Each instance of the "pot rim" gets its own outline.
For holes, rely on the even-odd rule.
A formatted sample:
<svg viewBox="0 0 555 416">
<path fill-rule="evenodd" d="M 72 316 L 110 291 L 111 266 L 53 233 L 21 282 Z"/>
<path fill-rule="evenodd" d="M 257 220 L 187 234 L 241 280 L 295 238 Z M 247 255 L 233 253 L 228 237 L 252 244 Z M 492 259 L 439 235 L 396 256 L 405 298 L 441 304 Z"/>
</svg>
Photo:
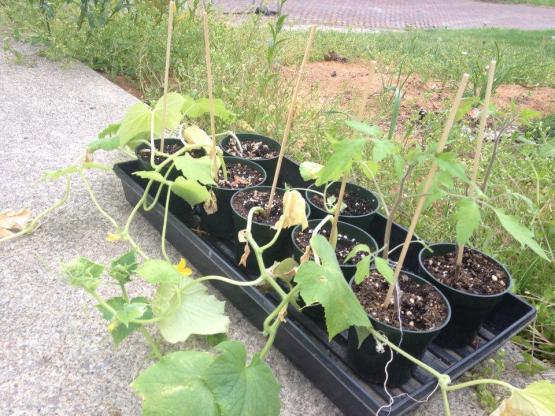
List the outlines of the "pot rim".
<svg viewBox="0 0 555 416">
<path fill-rule="evenodd" d="M 483 252 L 472 247 L 465 246 L 465 248 L 470 249 L 483 255 L 495 263 L 505 272 L 509 279 L 509 283 L 504 291 L 494 294 L 486 295 L 488 294 L 477 294 L 471 293 L 458 289 L 452 287 L 443 283 L 437 279 L 430 273 L 428 271 L 423 262 L 423 256 L 425 252 L 429 252 L 428 248 L 440 245 L 449 245 L 456 249 L 456 243 L 448 242 L 443 242 L 439 243 L 434 243 L 424 247 L 419 251 L 418 258 L 419 265 L 430 277 L 439 286 L 453 291 L 460 295 L 484 299 L 497 298 L 505 295 L 513 288 L 513 279 L 507 268 L 499 261 Z"/>
<path fill-rule="evenodd" d="M 361 228 L 349 223 L 342 221 L 338 221 L 338 231 L 340 226 L 344 227 L 358 230 L 367 235 L 373 243 L 375 247 L 374 247 L 376 251 L 380 248 L 374 238 L 367 232 Z M 291 239 L 293 244 L 295 248 L 302 252 L 302 251 L 295 240 L 295 236 L 301 226 L 297 224 L 293 229 L 291 233 Z M 342 267 L 350 268 L 354 268 L 357 266 L 354 264 L 338 264 Z M 322 219 L 310 219 L 308 222 L 310 227 L 311 223 L 318 223 L 322 221 Z"/>
<path fill-rule="evenodd" d="M 242 192 L 250 191 L 255 190 L 266 190 L 270 191 L 272 187 L 267 185 L 259 185 L 253 186 L 247 188 L 243 188 L 234 193 L 231 199 L 230 204 L 232 211 L 245 220 L 248 218 L 242 216 L 234 207 L 234 201 L 238 194 Z M 273 227 L 275 224 L 268 224 L 259 222 L 253 219 L 253 223 L 262 226 L 269 227 Z M 305 207 L 307 216 L 308 218 L 310 215 L 310 209 L 309 205 L 305 203 Z M 285 189 L 276 186 L 276 192 L 285 193 Z"/>
<path fill-rule="evenodd" d="M 255 136 L 266 139 L 271 142 L 275 143 L 276 149 L 279 150 L 281 149 L 281 144 L 276 140 L 268 136 L 262 135 L 263 134 L 244 132 L 236 133 L 234 134 L 241 139 L 241 137 L 246 135 L 250 136 Z M 260 161 L 273 161 L 278 159 L 279 155 L 273 158 L 261 159 L 249 159 L 245 157 L 235 156 L 231 157 L 237 157 L 245 160 Z M 231 137 L 231 135 L 228 135 L 223 138 L 219 144 L 220 147 L 224 153 L 224 157 L 226 155 L 232 156 L 223 148 L 223 143 Z M 256 138 L 252 137 L 253 142 Z"/>
<path fill-rule="evenodd" d="M 451 306 L 445 295 L 436 287 L 432 284 L 416 274 L 406 270 L 402 269 L 402 273 L 410 276 L 419 280 L 423 283 L 430 285 L 441 297 L 447 307 L 447 315 L 443 323 L 437 327 L 426 330 L 419 330 L 401 329 L 388 324 L 381 321 L 373 317 L 367 313 L 368 318 L 377 322 L 391 330 L 396 331 L 400 333 L 413 334 L 428 334 L 436 332 L 440 333 L 439 332 L 445 328 L 450 321 L 452 314 Z M 355 277 L 353 276 L 349 282 L 349 285 L 352 291 L 352 285 L 353 287 Z M 371 266 L 371 270 L 376 268 L 374 264 Z M 366 312 L 366 310 L 362 309 Z"/>
<path fill-rule="evenodd" d="M 368 213 L 360 215 L 349 215 L 341 214 L 338 216 L 349 219 L 353 219 L 367 217 L 371 216 L 377 213 L 380 207 L 380 202 L 375 193 L 369 189 L 352 182 L 347 182 L 347 189 L 350 187 L 360 189 L 368 192 L 374 197 L 376 201 L 376 205 L 372 211 Z M 309 192 L 313 192 L 312 188 L 321 187 L 323 185 L 317 186 L 313 182 L 305 191 L 305 198 L 308 202 L 308 203 L 322 211 L 325 211 L 323 209 L 312 202 L 308 195 Z M 338 184 L 337 180 L 334 184 Z"/>
</svg>

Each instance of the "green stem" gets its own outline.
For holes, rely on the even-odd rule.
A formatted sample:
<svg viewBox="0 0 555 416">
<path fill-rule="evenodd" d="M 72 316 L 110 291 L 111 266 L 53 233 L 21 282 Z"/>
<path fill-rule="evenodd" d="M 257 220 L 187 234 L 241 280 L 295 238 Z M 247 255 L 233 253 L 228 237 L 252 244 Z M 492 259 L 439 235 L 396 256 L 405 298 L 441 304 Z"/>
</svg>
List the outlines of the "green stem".
<svg viewBox="0 0 555 416">
<path fill-rule="evenodd" d="M 453 391 L 469 387 L 485 384 L 492 384 L 501 386 L 510 390 L 514 390 L 516 388 L 509 383 L 500 380 L 492 379 L 481 379 L 477 380 L 474 380 L 454 385 L 446 386 L 447 391 Z"/>
<path fill-rule="evenodd" d="M 145 327 L 141 326 L 139 330 L 143 335 L 144 336 L 152 351 L 152 352 L 157 359 L 161 359 L 162 355 L 158 344 L 150 334 Z"/>
<path fill-rule="evenodd" d="M 122 294 L 122 296 L 125 301 L 125 302 L 129 302 L 129 298 L 125 284 L 120 282 L 119 284 Z"/>
<path fill-rule="evenodd" d="M 155 207 L 158 201 L 162 191 L 164 187 L 164 183 L 160 183 L 159 187 L 153 200 L 149 206 L 146 200 L 143 204 L 143 210 L 145 211 L 149 211 Z M 167 178 L 174 167 L 174 164 L 172 164 L 165 174 L 163 179 L 167 180 Z"/>
<path fill-rule="evenodd" d="M 194 282 L 199 283 L 206 281 L 214 280 L 237 286 L 241 286 L 245 287 L 250 286 L 258 286 L 264 282 L 264 278 L 261 276 L 255 280 L 251 281 L 239 281 L 219 276 L 205 276 L 194 280 Z"/>
<path fill-rule="evenodd" d="M 171 193 L 171 185 L 168 186 L 168 187 L 165 206 L 164 211 L 164 216 L 162 229 L 161 240 L 161 248 L 162 254 L 166 261 L 171 262 L 167 254 L 166 249 L 166 239 L 167 221 L 170 201 Z"/>
<path fill-rule="evenodd" d="M 116 233 L 119 232 L 119 226 L 115 220 L 105 211 L 99 203 L 96 197 L 88 180 L 82 171 L 80 171 L 80 175 L 83 182 L 89 194 L 91 199 L 99 212 L 114 226 Z"/>
<path fill-rule="evenodd" d="M 451 416 L 450 406 L 449 404 L 446 386 L 441 386 L 440 384 L 440 388 L 442 396 L 444 407 L 444 412 L 445 416 Z"/>
</svg>

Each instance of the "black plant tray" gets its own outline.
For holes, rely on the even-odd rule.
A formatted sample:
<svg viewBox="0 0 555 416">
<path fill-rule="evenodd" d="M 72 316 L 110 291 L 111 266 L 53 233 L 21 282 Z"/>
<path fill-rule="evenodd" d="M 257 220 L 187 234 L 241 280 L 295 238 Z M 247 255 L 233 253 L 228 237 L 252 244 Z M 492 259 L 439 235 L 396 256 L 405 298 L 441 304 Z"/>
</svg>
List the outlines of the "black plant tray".
<svg viewBox="0 0 555 416">
<path fill-rule="evenodd" d="M 370 384 L 359 378 L 347 358 L 347 344 L 346 333 L 340 334 L 329 343 L 324 329 L 305 315 L 291 308 L 287 319 L 276 334 L 275 346 L 286 356 L 333 402 L 347 415 L 354 416 L 374 414 L 380 407 L 388 402 L 388 396 L 381 385 Z M 481 362 L 534 319 L 536 311 L 532 306 L 512 294 L 507 294 L 493 312 L 481 330 L 474 345 L 455 350 L 442 348 L 433 343 L 422 360 L 437 370 L 455 378 Z M 233 247 L 231 242 L 213 238 L 197 231 L 194 213 L 179 198 L 172 196 L 167 229 L 167 240 L 204 275 L 221 275 L 241 281 L 252 280 L 235 265 Z M 214 281 L 213 285 L 260 330 L 264 320 L 277 304 L 277 299 L 273 294 L 265 293 L 254 287 L 240 287 Z M 417 400 L 425 398 L 436 386 L 436 380 L 417 367 L 412 378 L 399 388 L 389 388 L 390 393 L 397 397 L 390 410 L 390 415 L 403 415 L 418 406 Z M 126 198 L 134 206 L 143 194 L 146 182 L 131 173 L 141 169 L 135 160 L 118 164 L 113 169 L 122 182 Z M 285 158 L 282 170 L 282 180 L 293 186 L 300 187 L 308 185 L 299 177 L 297 164 Z M 143 216 L 159 231 L 162 227 L 165 199 L 163 190 L 158 204 L 148 212 L 141 211 Z M 383 242 L 385 218 L 377 214 L 369 230 L 380 246 Z M 405 265 L 408 270 L 417 271 L 417 255 L 421 245 L 415 242 L 409 251 Z M 391 247 L 401 243 L 406 235 L 406 229 L 394 224 Z"/>
</svg>

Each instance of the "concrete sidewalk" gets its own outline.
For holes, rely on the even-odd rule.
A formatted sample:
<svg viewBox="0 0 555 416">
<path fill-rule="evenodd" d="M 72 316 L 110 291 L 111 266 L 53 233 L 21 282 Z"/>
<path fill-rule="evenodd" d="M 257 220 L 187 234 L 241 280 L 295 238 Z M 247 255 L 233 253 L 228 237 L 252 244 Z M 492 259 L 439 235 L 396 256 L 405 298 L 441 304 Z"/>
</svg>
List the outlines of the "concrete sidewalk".
<svg viewBox="0 0 555 416">
<path fill-rule="evenodd" d="M 555 7 L 546 7 L 517 4 L 508 4 L 471 0 L 298 0 L 288 0 L 283 9 L 283 13 L 288 15 L 287 21 L 288 25 L 308 25 L 314 24 L 339 28 L 370 29 L 391 29 L 402 30 L 410 28 L 426 29 L 439 28 L 476 28 L 489 27 L 531 30 L 548 29 L 555 28 Z M 218 10 L 231 14 L 241 14 L 253 9 L 253 0 L 211 0 Z M 276 9 L 277 0 L 267 0 L 263 2 L 272 10 Z M 261 0 L 255 0 L 256 5 L 262 4 Z"/>
<path fill-rule="evenodd" d="M 54 215 L 34 234 L 0 246 L 0 325 L 3 330 L 0 339 L 0 415 L 140 415 L 140 402 L 128 385 L 150 363 L 148 346 L 140 336 L 136 335 L 127 340 L 116 351 L 90 296 L 65 284 L 59 270 L 60 264 L 81 254 L 103 264 L 129 249 L 126 245 L 105 241 L 109 224 L 98 215 L 81 183 L 75 179 L 70 203 Z M 0 129 L 4 132 L 0 149 L 0 170 L 2 174 L 2 189 L 0 209 L 29 207 L 36 213 L 53 203 L 63 192 L 63 183 L 46 183 L 39 180 L 43 172 L 67 165 L 80 155 L 85 144 L 109 123 L 119 120 L 135 98 L 85 66 L 75 63 L 68 67 L 31 56 L 32 66 L 15 65 L 10 54 L 2 50 L 0 57 L 0 95 L 3 99 L 0 115 Z M 318 390 L 277 351 L 273 351 L 268 360 L 282 386 L 283 415 L 328 416 L 341 414 Z M 130 212 L 117 178 L 108 172 L 89 175 L 102 205 L 121 224 Z M 251 353 L 261 348 L 265 339 L 231 305 L 225 305 L 232 319 L 230 337 L 246 342 Z M 142 218 L 138 218 L 132 232 L 141 246 L 152 256 L 159 256 L 159 235 Z M 451 396 L 454 415 L 478 415 L 483 414 L 471 389 Z M 441 400 L 437 395 L 413 414 L 418 415 L 441 415 Z M 506 377 L 521 384 L 525 382 L 513 368 L 520 355 L 511 348 Z M 198 339 L 179 346 L 184 349 L 204 346 Z M 102 156 L 99 161 L 109 163 L 116 161 L 118 156 Z M 132 292 L 139 293 L 145 288 L 135 282 Z M 27 47 L 18 46 L 22 54 L 32 53 Z M 177 259 L 177 252 L 170 250 L 172 256 Z"/>
</svg>

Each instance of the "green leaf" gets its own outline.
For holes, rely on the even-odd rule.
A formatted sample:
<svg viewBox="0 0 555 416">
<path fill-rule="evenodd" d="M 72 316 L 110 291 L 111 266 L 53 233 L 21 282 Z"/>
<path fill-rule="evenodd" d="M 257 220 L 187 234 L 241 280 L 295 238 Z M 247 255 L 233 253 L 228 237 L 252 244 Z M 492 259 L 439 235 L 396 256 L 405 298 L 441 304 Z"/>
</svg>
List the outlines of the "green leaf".
<svg viewBox="0 0 555 416">
<path fill-rule="evenodd" d="M 131 276 L 137 269 L 138 265 L 135 252 L 136 251 L 132 250 L 111 262 L 111 266 L 108 274 L 116 280 L 121 284 L 125 284 L 131 280 Z"/>
<path fill-rule="evenodd" d="M 113 136 L 108 138 L 102 139 L 97 139 L 91 142 L 87 146 L 87 151 L 94 152 L 98 150 L 102 150 L 109 151 L 116 149 L 120 146 L 120 140 L 118 136 Z"/>
<path fill-rule="evenodd" d="M 143 416 L 216 416 L 220 415 L 214 396 L 203 380 L 204 375 L 214 359 L 211 353 L 191 351 L 178 351 L 164 356 L 159 362 L 146 369 L 135 379 L 131 385 L 134 390 L 143 400 Z"/>
<path fill-rule="evenodd" d="M 463 119 L 470 111 L 474 106 L 479 104 L 480 102 L 479 96 L 478 98 L 474 96 L 472 97 L 463 98 L 456 114 L 456 120 L 459 121 Z"/>
<path fill-rule="evenodd" d="M 500 406 L 491 416 L 555 416 L 555 384 L 545 380 L 532 383 L 523 389 L 514 388 L 509 398 L 504 400 Z"/>
<path fill-rule="evenodd" d="M 459 245 L 464 245 L 467 243 L 474 232 L 479 227 L 481 220 L 480 209 L 474 200 L 467 198 L 458 200 L 457 209 L 455 216 L 457 221 L 456 226 L 456 240 Z"/>
<path fill-rule="evenodd" d="M 384 259 L 380 257 L 376 257 L 375 259 L 375 263 L 377 271 L 378 271 L 390 285 L 393 283 L 394 279 L 394 271 L 390 266 L 387 260 Z"/>
<path fill-rule="evenodd" d="M 130 323 L 126 326 L 115 317 L 110 310 L 99 304 L 95 306 L 101 313 L 104 319 L 111 322 L 108 328 L 108 330 L 116 346 L 117 346 L 128 336 L 138 329 L 142 325 L 135 323 Z M 107 300 L 107 303 L 118 312 L 124 309 L 124 308 L 127 303 L 122 297 L 114 297 Z M 131 319 L 151 319 L 153 316 L 152 312 L 149 307 L 146 307 L 142 315 Z M 131 304 L 148 304 L 148 299 L 144 297 L 136 297 L 131 300 Z"/>
<path fill-rule="evenodd" d="M 127 327 L 129 326 L 129 321 L 132 320 L 139 319 L 146 312 L 148 305 L 147 303 L 141 303 L 137 302 L 135 303 L 125 303 L 122 309 L 117 311 L 116 319 L 122 323 Z"/>
<path fill-rule="evenodd" d="M 369 274 L 371 258 L 371 256 L 365 256 L 357 263 L 356 268 L 356 270 L 354 275 L 354 279 L 356 284 L 360 284 Z"/>
<path fill-rule="evenodd" d="M 319 186 L 332 181 L 337 181 L 345 174 L 349 173 L 351 169 L 353 161 L 357 158 L 360 158 L 365 144 L 366 144 L 366 139 L 353 139 L 351 140 L 345 139 L 334 144 L 334 152 L 326 163 L 324 167 L 320 172 L 315 184 Z"/>
<path fill-rule="evenodd" d="M 133 172 L 133 174 L 143 179 L 150 180 L 152 180 L 156 182 L 164 183 L 168 183 L 168 182 L 159 172 L 153 171 L 135 171 L 137 172 Z"/>
<path fill-rule="evenodd" d="M 137 274 L 147 281 L 153 284 L 172 284 L 176 285 L 182 282 L 184 278 L 175 267 L 165 260 L 157 259 L 147 260 L 136 270 Z"/>
<path fill-rule="evenodd" d="M 276 262 L 270 271 L 271 275 L 284 281 L 290 282 L 294 276 L 295 272 L 295 269 L 299 266 L 298 262 L 291 257 L 289 257 L 278 263 Z"/>
<path fill-rule="evenodd" d="M 111 123 L 105 128 L 100 132 L 98 134 L 98 139 L 103 139 L 111 137 L 115 135 L 119 129 L 120 125 L 120 123 Z"/>
<path fill-rule="evenodd" d="M 300 266 L 294 279 L 300 286 L 300 294 L 307 305 L 319 303 L 325 308 L 326 324 L 330 340 L 336 335 L 351 326 L 366 326 L 370 325 L 367 315 L 364 311 L 351 290 L 340 269 L 334 250 L 325 237 L 316 235 L 311 238 L 310 243 L 313 251 L 321 259 L 321 265 L 309 260 Z"/>
<path fill-rule="evenodd" d="M 189 205 L 193 206 L 204 202 L 210 199 L 210 193 L 205 187 L 194 180 L 186 179 L 182 177 L 178 177 L 171 186 L 171 190 L 177 195 L 185 200 Z"/>
<path fill-rule="evenodd" d="M 323 166 L 315 162 L 305 161 L 300 164 L 299 169 L 300 174 L 304 181 L 316 180 L 318 176 L 323 167 Z"/>
<path fill-rule="evenodd" d="M 184 156 L 180 156 L 174 159 L 176 168 L 181 171 L 186 178 L 190 180 L 197 181 L 204 185 L 216 185 L 212 176 L 212 168 L 213 162 L 208 155 L 198 158 L 193 158 L 188 152 Z"/>
<path fill-rule="evenodd" d="M 527 246 L 539 256 L 545 260 L 550 261 L 547 255 L 540 245 L 533 239 L 534 235 L 532 231 L 519 223 L 518 219 L 512 216 L 505 214 L 503 210 L 499 209 L 494 209 L 495 212 L 501 224 L 509 234 L 523 245 Z"/>
<path fill-rule="evenodd" d="M 83 288 L 87 291 L 92 292 L 97 289 L 101 282 L 101 278 L 104 268 L 102 265 L 95 263 L 84 257 L 79 257 L 76 259 L 63 265 L 63 271 L 67 277 L 70 285 Z"/>
<path fill-rule="evenodd" d="M 398 144 L 392 141 L 385 139 L 373 139 L 373 149 L 372 158 L 375 163 L 379 162 L 391 155 L 398 153 L 399 148 Z"/>
<path fill-rule="evenodd" d="M 206 287 L 199 283 L 193 283 L 191 278 L 182 278 L 183 282 L 179 288 L 172 290 L 165 285 L 160 287 L 153 302 L 154 313 L 158 315 L 163 309 L 163 305 L 171 305 L 161 314 L 164 318 L 157 323 L 161 334 L 169 342 L 174 343 L 184 341 L 192 334 L 203 335 L 217 334 L 227 332 L 229 325 L 229 319 L 225 314 L 225 302 L 219 301 L 215 296 L 208 293 Z"/>
<path fill-rule="evenodd" d="M 210 113 L 210 107 L 208 98 L 202 98 L 197 100 L 194 106 L 190 107 L 186 110 L 185 115 L 191 118 L 197 118 Z M 224 102 L 220 99 L 214 99 L 214 106 L 215 116 L 224 121 L 229 121 L 234 118 L 235 114 L 228 110 L 225 106 Z"/>
<path fill-rule="evenodd" d="M 150 130 L 151 116 L 151 109 L 146 104 L 139 102 L 130 107 L 124 117 L 116 134 L 119 138 L 122 146 L 134 139 L 140 136 L 146 137 Z"/>
<path fill-rule="evenodd" d="M 464 165 L 457 161 L 457 157 L 454 153 L 450 152 L 443 152 L 435 155 L 435 161 L 437 165 L 440 170 L 450 174 L 451 176 L 459 178 L 463 180 L 467 180 Z"/>
<path fill-rule="evenodd" d="M 355 120 L 345 120 L 346 125 L 354 130 L 362 133 L 366 135 L 374 137 L 380 137 L 383 133 L 379 126 L 371 125 Z"/>
<path fill-rule="evenodd" d="M 373 161 L 374 160 L 369 160 L 367 161 L 358 161 L 358 165 L 362 171 L 365 176 L 369 179 L 373 179 L 377 173 L 379 169 L 379 167 L 378 163 Z"/>
<path fill-rule="evenodd" d="M 345 259 L 344 263 L 345 263 L 355 257 L 359 252 L 363 252 L 369 254 L 371 253 L 371 251 L 367 244 L 357 244 L 350 251 Z"/>
<path fill-rule="evenodd" d="M 215 347 L 220 353 L 205 373 L 205 381 L 214 395 L 221 410 L 222 416 L 278 416 L 280 412 L 280 402 L 279 395 L 280 387 L 267 364 L 260 359 L 258 355 L 254 356 L 250 364 L 246 366 L 246 350 L 242 343 L 231 341 L 226 341 Z"/>
<path fill-rule="evenodd" d="M 151 127 L 151 123 L 153 120 L 153 126 L 154 134 L 157 138 L 161 135 L 163 126 L 167 129 L 176 129 L 180 122 L 183 116 L 182 111 L 183 104 L 185 100 L 180 94 L 172 92 L 167 94 L 165 122 L 164 124 L 163 104 L 164 96 L 159 99 L 154 109 L 152 109 L 143 103 L 137 103 L 130 107 L 123 120 L 116 134 L 120 139 L 120 145 L 124 145 L 129 143 L 133 140 L 150 137 Z"/>
</svg>

